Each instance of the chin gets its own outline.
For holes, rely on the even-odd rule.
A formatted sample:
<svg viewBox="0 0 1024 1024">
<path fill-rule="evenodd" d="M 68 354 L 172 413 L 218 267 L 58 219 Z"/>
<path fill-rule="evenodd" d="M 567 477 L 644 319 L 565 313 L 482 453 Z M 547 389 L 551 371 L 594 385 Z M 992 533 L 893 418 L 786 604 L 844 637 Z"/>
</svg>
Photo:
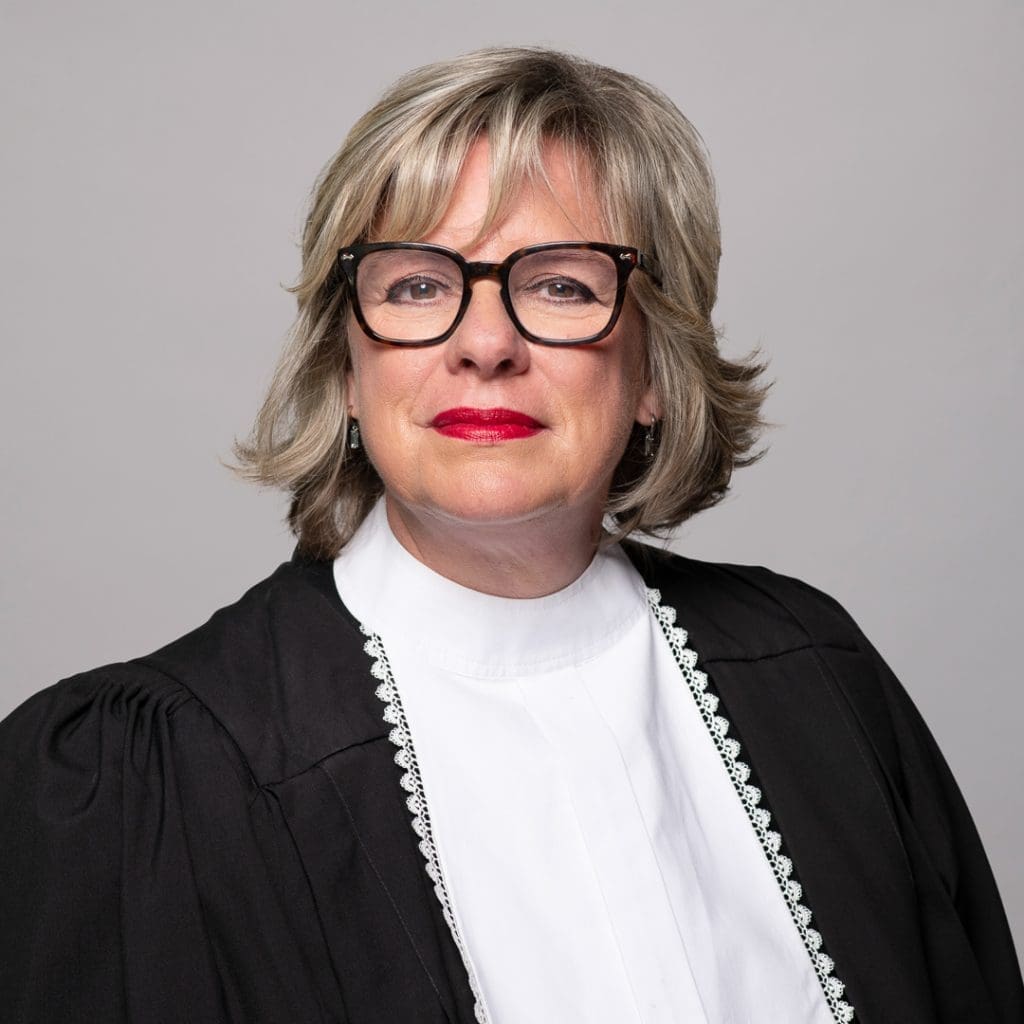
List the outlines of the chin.
<svg viewBox="0 0 1024 1024">
<path fill-rule="evenodd" d="M 441 517 L 467 523 L 499 525 L 526 522 L 570 506 L 569 495 L 561 487 L 541 486 L 537 481 L 525 480 L 520 475 L 486 474 L 474 474 L 473 481 L 461 480 L 456 487 L 440 492 L 435 490 L 423 504 Z"/>
</svg>

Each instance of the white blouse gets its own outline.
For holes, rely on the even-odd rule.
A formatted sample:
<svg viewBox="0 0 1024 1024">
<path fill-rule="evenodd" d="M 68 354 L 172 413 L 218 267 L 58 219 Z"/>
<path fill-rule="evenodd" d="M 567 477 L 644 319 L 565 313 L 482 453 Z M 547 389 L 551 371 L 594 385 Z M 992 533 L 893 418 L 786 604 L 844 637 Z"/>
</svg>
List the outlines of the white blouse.
<svg viewBox="0 0 1024 1024">
<path fill-rule="evenodd" d="M 502 599 L 465 588 L 423 566 L 394 539 L 381 501 L 334 563 L 335 580 L 342 600 L 367 631 L 379 636 L 400 695 L 422 779 L 439 865 L 468 968 L 477 985 L 479 1016 L 493 1024 L 581 1021 L 598 1024 L 706 1022 L 710 1024 L 826 1024 L 834 1019 L 781 890 L 663 634 L 651 614 L 643 581 L 619 547 L 599 553 L 579 579 L 555 594 L 535 599 Z"/>
</svg>

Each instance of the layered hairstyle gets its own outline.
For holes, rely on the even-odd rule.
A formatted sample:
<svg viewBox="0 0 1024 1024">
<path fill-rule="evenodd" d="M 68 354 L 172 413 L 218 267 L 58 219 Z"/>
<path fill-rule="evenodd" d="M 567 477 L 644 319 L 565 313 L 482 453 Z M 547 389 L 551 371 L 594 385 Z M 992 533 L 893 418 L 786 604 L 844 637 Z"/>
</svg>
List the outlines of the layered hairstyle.
<svg viewBox="0 0 1024 1024">
<path fill-rule="evenodd" d="M 548 143 L 559 143 L 574 161 L 584 160 L 610 239 L 655 255 L 662 269 L 660 286 L 643 274 L 633 274 L 628 285 L 644 321 L 647 364 L 662 410 L 653 458 L 644 453 L 643 429 L 636 426 L 615 474 L 605 512 L 610 535 L 620 538 L 635 530 L 658 535 L 722 499 L 735 469 L 756 459 L 763 398 L 762 367 L 754 358 L 732 362 L 721 356 L 711 314 L 716 299 L 720 236 L 715 188 L 702 140 L 669 98 L 636 77 L 566 54 L 537 48 L 491 48 L 421 68 L 404 76 L 360 119 L 317 180 L 303 236 L 301 276 L 295 286 L 298 316 L 249 439 L 234 446 L 239 470 L 246 478 L 284 489 L 292 496 L 288 520 L 304 557 L 331 558 L 345 545 L 383 491 L 383 483 L 363 450 L 349 449 L 346 379 L 352 364 L 347 334 L 351 299 L 336 266 L 337 249 L 362 241 L 422 239 L 444 217 L 469 147 L 484 134 L 490 146 L 490 203 L 479 236 L 501 220 L 506 205 L 524 180 L 544 181 L 543 150 Z"/>
</svg>

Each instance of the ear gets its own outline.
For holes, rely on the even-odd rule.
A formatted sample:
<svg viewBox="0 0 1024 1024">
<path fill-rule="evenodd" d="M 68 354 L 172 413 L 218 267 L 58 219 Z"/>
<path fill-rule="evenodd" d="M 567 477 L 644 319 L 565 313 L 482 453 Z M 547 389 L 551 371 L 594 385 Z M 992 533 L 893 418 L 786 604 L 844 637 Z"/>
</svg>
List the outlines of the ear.
<svg viewBox="0 0 1024 1024">
<path fill-rule="evenodd" d="M 645 427 L 662 418 L 662 406 L 652 381 L 648 382 L 641 392 L 636 406 L 635 417 L 636 422 Z"/>
<path fill-rule="evenodd" d="M 359 419 L 355 374 L 354 369 L 350 366 L 345 373 L 345 384 L 347 411 L 350 418 Z"/>
</svg>

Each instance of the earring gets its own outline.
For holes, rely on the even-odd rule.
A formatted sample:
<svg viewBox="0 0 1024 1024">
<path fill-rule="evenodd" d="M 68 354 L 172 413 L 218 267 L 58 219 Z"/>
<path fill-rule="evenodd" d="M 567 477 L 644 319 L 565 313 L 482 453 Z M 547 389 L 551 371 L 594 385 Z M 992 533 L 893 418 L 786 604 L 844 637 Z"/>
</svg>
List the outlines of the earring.
<svg viewBox="0 0 1024 1024">
<path fill-rule="evenodd" d="M 655 443 L 655 434 L 657 419 L 653 417 L 646 429 L 643 440 L 643 453 L 645 458 L 649 460 L 653 458 Z"/>
<path fill-rule="evenodd" d="M 361 448 L 361 439 L 359 426 L 357 420 L 352 420 L 349 425 L 348 434 L 348 448 L 351 450 L 357 450 Z"/>
</svg>

